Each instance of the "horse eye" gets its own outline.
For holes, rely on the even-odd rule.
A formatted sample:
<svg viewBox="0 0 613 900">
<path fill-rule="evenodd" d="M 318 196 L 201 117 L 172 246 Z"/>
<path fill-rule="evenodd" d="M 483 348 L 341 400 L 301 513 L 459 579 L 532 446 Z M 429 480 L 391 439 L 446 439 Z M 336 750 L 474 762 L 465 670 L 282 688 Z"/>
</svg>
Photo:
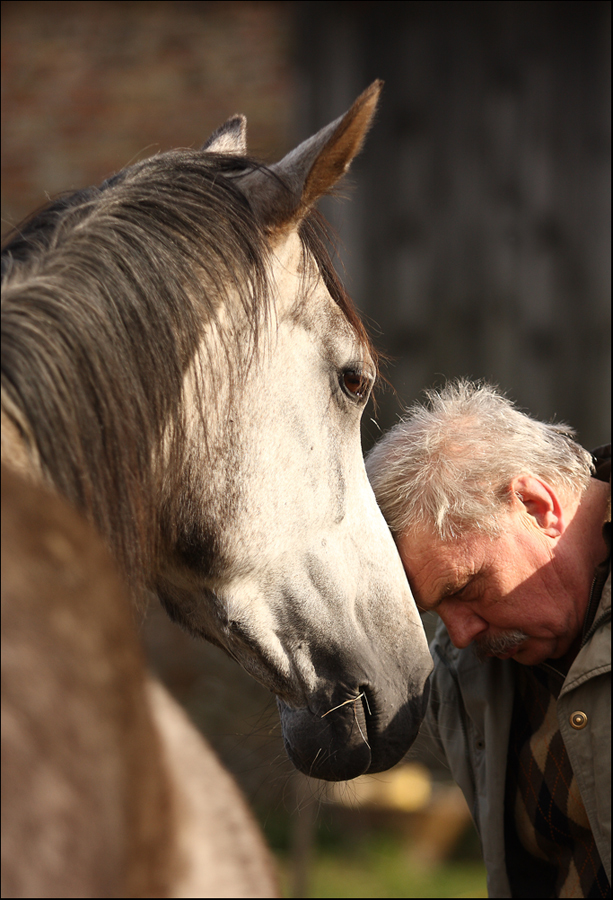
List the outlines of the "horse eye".
<svg viewBox="0 0 613 900">
<path fill-rule="evenodd" d="M 370 386 L 370 381 L 359 372 L 352 370 L 347 370 L 342 373 L 342 384 L 347 394 L 357 400 L 363 399 L 368 393 Z"/>
</svg>

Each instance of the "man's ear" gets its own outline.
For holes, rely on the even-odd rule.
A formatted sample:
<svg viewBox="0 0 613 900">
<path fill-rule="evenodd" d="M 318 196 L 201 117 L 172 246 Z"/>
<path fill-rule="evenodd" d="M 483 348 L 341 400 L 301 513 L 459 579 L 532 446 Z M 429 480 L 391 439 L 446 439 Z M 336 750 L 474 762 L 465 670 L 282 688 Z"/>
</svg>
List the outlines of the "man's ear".
<svg viewBox="0 0 613 900">
<path fill-rule="evenodd" d="M 566 523 L 563 508 L 557 490 L 548 483 L 530 475 L 520 475 L 514 479 L 509 486 L 510 493 L 514 495 L 516 501 L 522 504 L 525 510 L 542 532 L 550 537 L 560 537 L 566 529 Z"/>
</svg>

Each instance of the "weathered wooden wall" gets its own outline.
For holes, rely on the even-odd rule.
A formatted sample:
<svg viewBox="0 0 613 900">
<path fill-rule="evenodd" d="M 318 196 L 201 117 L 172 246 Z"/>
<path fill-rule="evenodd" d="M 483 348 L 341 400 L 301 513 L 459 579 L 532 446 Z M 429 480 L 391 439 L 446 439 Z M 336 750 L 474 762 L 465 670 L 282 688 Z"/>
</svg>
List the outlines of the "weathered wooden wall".
<svg viewBox="0 0 613 900">
<path fill-rule="evenodd" d="M 610 2 L 372 2 L 297 3 L 304 134 L 336 115 L 375 77 L 386 79 L 382 107 L 363 156 L 354 168 L 356 191 L 340 214 L 329 208 L 346 249 L 344 260 L 353 292 L 362 310 L 380 326 L 379 345 L 396 360 L 387 373 L 400 397 L 383 396 L 378 419 L 383 429 L 393 422 L 402 405 L 415 400 L 421 389 L 448 377 L 463 375 L 492 379 L 535 416 L 563 418 L 575 426 L 587 447 L 610 439 Z M 377 436 L 373 427 L 366 436 L 367 443 Z"/>
</svg>

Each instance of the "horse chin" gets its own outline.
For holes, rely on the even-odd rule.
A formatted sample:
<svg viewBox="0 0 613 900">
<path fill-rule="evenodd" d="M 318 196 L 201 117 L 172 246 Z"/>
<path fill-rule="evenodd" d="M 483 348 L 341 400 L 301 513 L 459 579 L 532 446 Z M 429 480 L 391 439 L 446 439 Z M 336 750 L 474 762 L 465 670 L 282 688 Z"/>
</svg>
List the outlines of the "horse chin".
<svg viewBox="0 0 613 900">
<path fill-rule="evenodd" d="M 294 709 L 278 698 L 278 705 L 286 751 L 296 768 L 307 776 L 328 781 L 350 780 L 364 774 L 384 771 L 399 763 L 417 736 L 419 725 L 424 715 L 428 696 L 428 684 L 424 691 L 406 704 L 386 726 L 381 727 L 373 702 L 364 696 L 361 700 L 332 711 L 330 715 L 317 714 L 306 708 Z"/>
</svg>

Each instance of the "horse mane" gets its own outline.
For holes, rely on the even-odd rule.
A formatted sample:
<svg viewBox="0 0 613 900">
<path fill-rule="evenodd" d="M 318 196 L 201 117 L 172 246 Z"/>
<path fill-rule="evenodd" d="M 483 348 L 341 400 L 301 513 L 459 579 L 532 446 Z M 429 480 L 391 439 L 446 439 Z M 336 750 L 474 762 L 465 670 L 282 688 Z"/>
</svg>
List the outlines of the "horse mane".
<svg viewBox="0 0 613 900">
<path fill-rule="evenodd" d="M 209 322 L 238 302 L 251 326 L 251 348 L 257 345 L 259 330 L 269 313 L 267 232 L 240 189 L 240 176 L 261 165 L 252 159 L 177 149 L 123 170 L 99 186 L 60 196 L 10 234 L 2 251 L 2 399 L 39 461 L 45 477 L 97 526 L 116 556 L 134 589 L 142 588 L 143 573 L 152 571 L 160 541 L 159 481 L 173 471 L 179 484 L 185 424 L 181 412 L 184 377 Z M 342 308 L 363 346 L 373 352 L 363 327 L 336 274 L 326 247 L 324 221 L 311 212 L 298 227 L 305 257 L 312 255 L 334 300 Z M 232 361 L 238 353 L 229 336 L 222 349 Z M 154 461 L 164 441 L 164 476 Z M 239 381 L 241 372 L 233 365 L 225 368 Z M 203 375 L 214 384 L 214 366 Z"/>
</svg>

